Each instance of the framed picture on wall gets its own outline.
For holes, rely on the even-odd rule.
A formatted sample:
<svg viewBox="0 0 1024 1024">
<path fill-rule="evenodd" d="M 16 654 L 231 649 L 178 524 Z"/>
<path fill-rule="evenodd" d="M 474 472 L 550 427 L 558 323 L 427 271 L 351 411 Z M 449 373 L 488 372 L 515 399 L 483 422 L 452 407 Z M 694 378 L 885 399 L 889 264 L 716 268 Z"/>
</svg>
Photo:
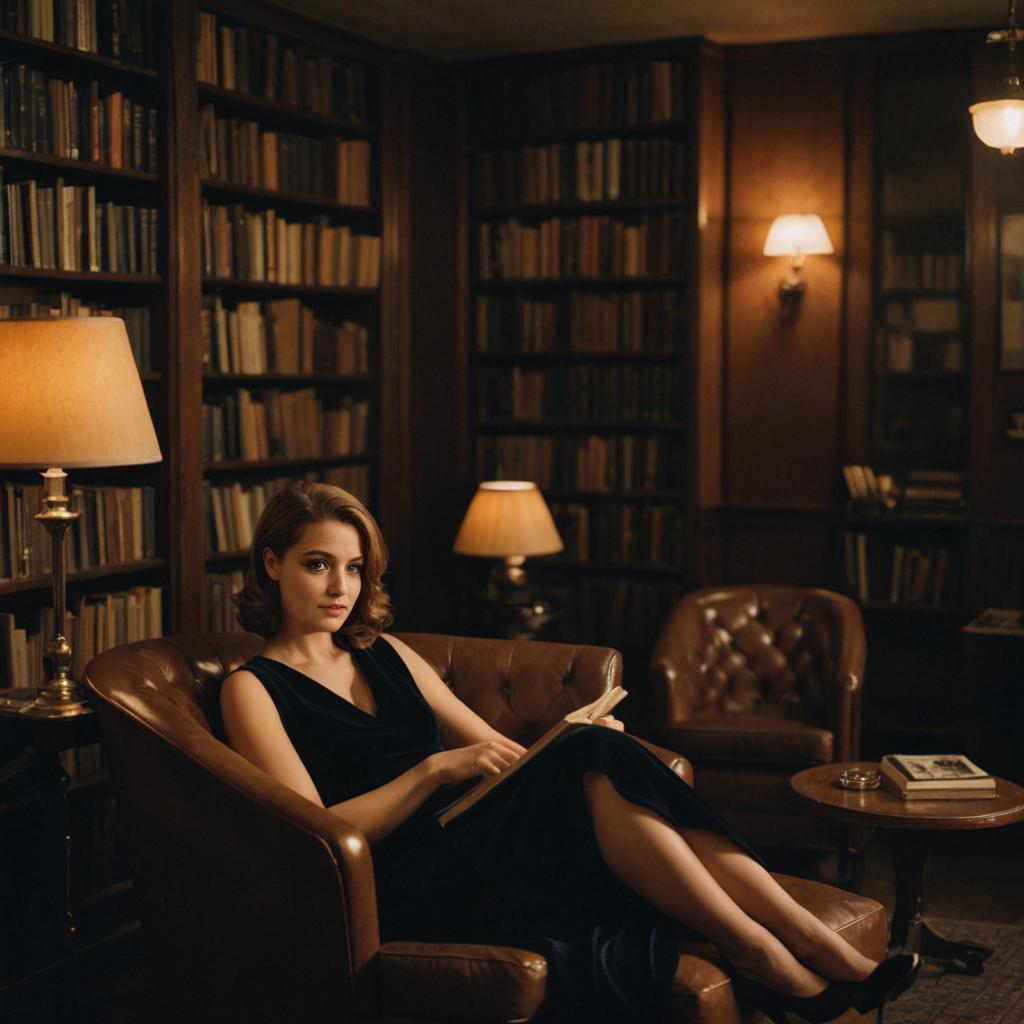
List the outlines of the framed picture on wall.
<svg viewBox="0 0 1024 1024">
<path fill-rule="evenodd" d="M 1024 371 L 1024 212 L 1004 212 L 1000 217 L 999 241 L 1000 331 L 998 369 L 1004 371 Z"/>
</svg>

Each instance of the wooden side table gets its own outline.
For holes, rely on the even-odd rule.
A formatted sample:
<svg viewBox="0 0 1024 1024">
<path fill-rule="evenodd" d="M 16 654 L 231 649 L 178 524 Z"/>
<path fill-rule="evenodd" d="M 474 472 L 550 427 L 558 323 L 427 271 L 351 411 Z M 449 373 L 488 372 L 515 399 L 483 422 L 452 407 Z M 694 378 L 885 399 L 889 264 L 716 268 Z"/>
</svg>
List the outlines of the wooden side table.
<svg viewBox="0 0 1024 1024">
<path fill-rule="evenodd" d="M 975 943 L 949 940 L 935 932 L 924 919 L 924 882 L 928 859 L 936 834 L 949 830 L 970 830 L 1000 827 L 1024 820 L 1024 788 L 1003 779 L 996 779 L 996 798 L 952 800 L 904 800 L 884 789 L 852 791 L 838 787 L 837 777 L 844 768 L 879 769 L 878 762 L 854 762 L 819 766 L 796 773 L 790 782 L 793 790 L 823 816 L 849 825 L 872 826 L 888 832 L 892 843 L 896 888 L 894 913 L 889 945 L 947 962 L 953 970 L 979 976 L 993 950 Z"/>
<path fill-rule="evenodd" d="M 100 741 L 95 713 L 87 705 L 77 714 L 46 715 L 36 712 L 29 718 L 16 701 L 0 702 L 0 727 L 21 746 L 34 751 L 42 800 L 53 809 L 59 832 L 57 839 L 62 845 L 59 882 L 61 895 L 62 917 L 59 930 L 60 956 L 56 965 L 59 979 L 59 1014 L 65 1019 L 74 1020 L 77 1001 L 77 981 L 74 975 L 74 960 L 76 927 L 71 902 L 71 838 L 69 820 L 68 794 L 71 781 L 59 756 L 61 751 L 90 745 Z M 12 692 L 0 690 L 0 695 Z"/>
</svg>

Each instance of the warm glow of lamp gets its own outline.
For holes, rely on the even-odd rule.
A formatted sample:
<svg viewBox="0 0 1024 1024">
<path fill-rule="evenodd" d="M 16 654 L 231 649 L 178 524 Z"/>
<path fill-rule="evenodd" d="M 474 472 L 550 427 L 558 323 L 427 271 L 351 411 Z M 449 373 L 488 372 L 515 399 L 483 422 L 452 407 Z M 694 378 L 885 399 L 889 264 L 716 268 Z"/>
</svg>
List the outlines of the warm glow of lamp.
<svg viewBox="0 0 1024 1024">
<path fill-rule="evenodd" d="M 483 597 L 484 617 L 490 620 L 486 628 L 508 638 L 534 638 L 539 629 L 554 613 L 552 604 L 534 587 L 528 586 L 524 564 L 528 556 L 552 554 L 562 550 L 564 546 L 547 505 L 535 482 L 502 480 L 481 483 L 472 500 L 455 539 L 453 550 L 458 554 L 497 559 L 490 571 L 488 588 Z"/>
<path fill-rule="evenodd" d="M 535 483 L 523 481 L 488 481 L 480 484 L 460 527 L 452 549 L 458 554 L 505 559 L 517 558 L 520 565 L 524 557 L 554 553 L 563 550 L 563 544 L 546 503 Z"/>
<path fill-rule="evenodd" d="M 160 461 L 161 454 L 123 320 L 107 316 L 0 320 L 0 468 L 43 470 L 45 509 L 34 516 L 51 532 L 53 544 L 53 576 L 55 635 L 47 652 L 47 677 L 33 706 L 47 714 L 78 713 L 86 701 L 82 689 L 70 676 L 71 647 L 64 635 L 66 584 L 63 544 L 65 531 L 79 515 L 69 509 L 63 467 L 75 468 L 135 465 Z"/>
<path fill-rule="evenodd" d="M 1024 146 L 1024 94 L 1016 98 L 1008 98 L 988 101 L 972 105 L 969 110 L 972 115 L 975 133 L 984 144 L 997 149 L 1005 155 L 1012 155 L 1015 150 Z M 1016 89 L 1020 92 L 1019 79 Z"/>
<path fill-rule="evenodd" d="M 834 253 L 834 248 L 820 216 L 813 214 L 789 214 L 776 217 L 770 227 L 763 249 L 763 256 L 787 256 L 795 258 L 801 256 Z"/>
<path fill-rule="evenodd" d="M 988 32 L 986 43 L 1006 43 L 1008 47 L 1009 72 L 997 97 L 971 105 L 968 110 L 972 116 L 975 133 L 984 144 L 997 149 L 1004 155 L 1012 155 L 1016 149 L 1024 147 L 1024 91 L 1014 65 L 1014 55 L 1016 44 L 1024 39 L 1024 33 L 1016 26 L 1016 0 L 1009 0 L 1007 29 Z"/>
<path fill-rule="evenodd" d="M 789 256 L 792 261 L 791 273 L 781 281 L 779 288 L 780 299 L 791 315 L 807 287 L 801 273 L 807 255 L 832 254 L 834 249 L 821 218 L 814 214 L 790 214 L 777 216 L 771 225 L 763 247 L 763 256 Z"/>
</svg>

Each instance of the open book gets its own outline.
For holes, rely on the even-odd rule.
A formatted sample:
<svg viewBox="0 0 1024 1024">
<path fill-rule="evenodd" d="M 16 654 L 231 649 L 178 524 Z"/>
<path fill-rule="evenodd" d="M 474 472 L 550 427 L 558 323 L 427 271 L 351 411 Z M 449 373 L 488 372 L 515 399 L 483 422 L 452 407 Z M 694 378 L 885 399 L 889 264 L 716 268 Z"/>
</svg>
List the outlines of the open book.
<svg viewBox="0 0 1024 1024">
<path fill-rule="evenodd" d="M 523 755 L 499 774 L 487 776 L 436 815 L 442 827 L 466 811 L 567 732 L 579 726 L 590 725 L 597 719 L 608 714 L 628 693 L 620 686 L 615 686 L 596 700 L 567 714 L 531 745 Z"/>
</svg>

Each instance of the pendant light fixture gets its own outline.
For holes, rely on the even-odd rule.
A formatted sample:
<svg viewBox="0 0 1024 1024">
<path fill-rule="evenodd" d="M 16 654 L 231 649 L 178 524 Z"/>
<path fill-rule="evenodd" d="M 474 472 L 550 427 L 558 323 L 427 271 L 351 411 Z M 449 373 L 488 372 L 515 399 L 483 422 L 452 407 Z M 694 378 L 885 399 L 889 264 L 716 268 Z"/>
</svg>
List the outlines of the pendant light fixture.
<svg viewBox="0 0 1024 1024">
<path fill-rule="evenodd" d="M 972 105 L 968 110 L 972 114 L 974 130 L 981 141 L 987 145 L 998 149 L 1005 155 L 1012 155 L 1016 149 L 1024 147 L 1024 90 L 1015 68 L 1014 53 L 1017 42 L 1024 40 L 1024 32 L 1016 26 L 1016 0 L 1009 0 L 1008 29 L 990 31 L 986 43 L 1004 43 L 1008 44 L 1009 76 L 1004 80 L 998 98 Z"/>
</svg>

